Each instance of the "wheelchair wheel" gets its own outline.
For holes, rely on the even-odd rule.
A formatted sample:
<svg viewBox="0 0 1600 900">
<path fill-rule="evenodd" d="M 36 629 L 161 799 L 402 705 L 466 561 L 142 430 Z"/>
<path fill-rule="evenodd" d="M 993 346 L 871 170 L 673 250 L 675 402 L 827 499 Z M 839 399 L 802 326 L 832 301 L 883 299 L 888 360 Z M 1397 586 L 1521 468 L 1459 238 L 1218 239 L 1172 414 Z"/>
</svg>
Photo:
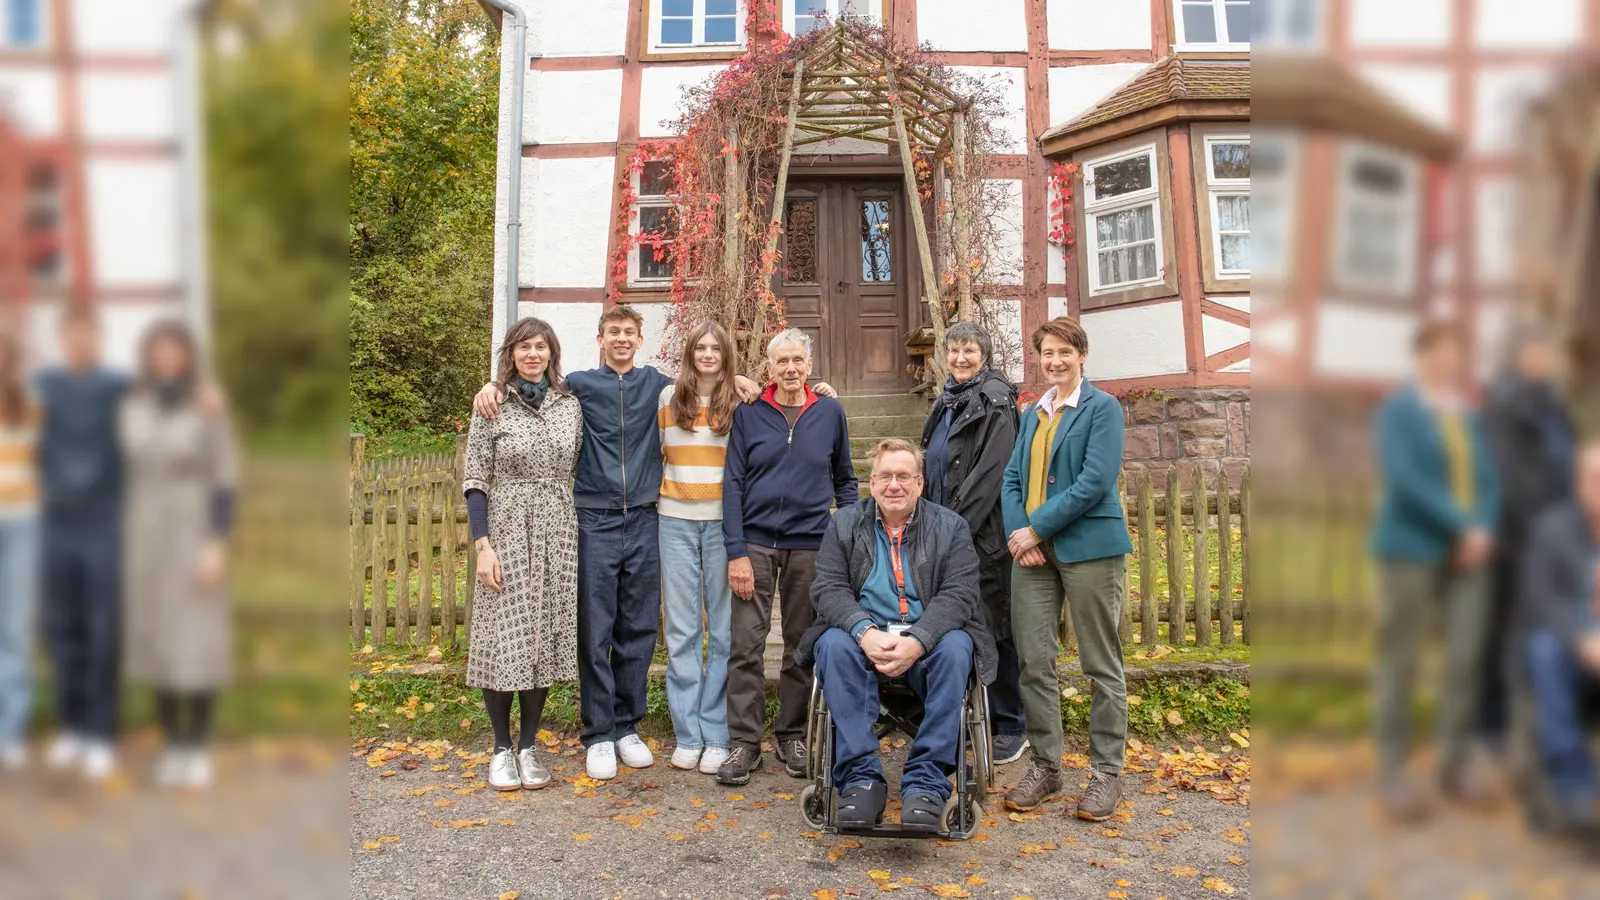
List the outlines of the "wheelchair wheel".
<svg viewBox="0 0 1600 900">
<path fill-rule="evenodd" d="M 825 824 L 824 798 L 819 791 L 817 784 L 810 784 L 803 789 L 799 798 L 803 816 L 808 825 L 819 830 L 823 828 Z"/>
<path fill-rule="evenodd" d="M 989 788 L 994 782 L 994 766 L 992 750 L 992 739 L 989 733 L 989 713 L 986 688 L 980 684 L 971 692 L 971 709 L 969 721 L 969 741 L 973 757 L 973 772 L 980 796 L 986 795 Z"/>
<path fill-rule="evenodd" d="M 966 807 L 968 812 L 969 821 L 965 828 L 960 820 L 963 807 L 959 791 L 952 794 L 945 804 L 942 819 L 945 831 L 962 839 L 970 837 L 976 830 L 981 814 L 981 810 L 976 800 L 969 801 Z"/>
</svg>

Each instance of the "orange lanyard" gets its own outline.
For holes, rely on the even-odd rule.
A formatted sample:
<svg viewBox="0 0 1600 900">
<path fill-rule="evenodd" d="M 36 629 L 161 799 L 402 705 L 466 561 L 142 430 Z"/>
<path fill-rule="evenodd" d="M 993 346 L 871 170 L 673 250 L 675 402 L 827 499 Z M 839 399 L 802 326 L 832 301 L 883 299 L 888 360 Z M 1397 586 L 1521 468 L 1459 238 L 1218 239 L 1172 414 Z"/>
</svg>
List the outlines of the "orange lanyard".
<svg viewBox="0 0 1600 900">
<path fill-rule="evenodd" d="M 885 525 L 885 530 L 889 538 L 891 563 L 899 598 L 900 613 L 904 622 L 908 618 L 910 610 L 906 594 L 904 572 L 900 554 L 906 525 L 896 529 L 892 529 Z"/>
</svg>

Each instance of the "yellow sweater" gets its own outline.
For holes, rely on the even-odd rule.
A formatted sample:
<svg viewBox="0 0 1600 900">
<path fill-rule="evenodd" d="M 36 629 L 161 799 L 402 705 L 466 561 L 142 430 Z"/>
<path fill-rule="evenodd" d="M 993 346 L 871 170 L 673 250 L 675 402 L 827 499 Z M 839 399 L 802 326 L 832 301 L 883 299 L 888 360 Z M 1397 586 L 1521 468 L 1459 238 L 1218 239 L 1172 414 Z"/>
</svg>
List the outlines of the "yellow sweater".
<svg viewBox="0 0 1600 900">
<path fill-rule="evenodd" d="M 1061 418 L 1060 414 L 1052 415 L 1043 405 L 1036 410 L 1041 422 L 1035 433 L 1030 450 L 1028 491 L 1024 509 L 1030 516 L 1047 498 L 1048 473 L 1052 444 Z"/>
</svg>

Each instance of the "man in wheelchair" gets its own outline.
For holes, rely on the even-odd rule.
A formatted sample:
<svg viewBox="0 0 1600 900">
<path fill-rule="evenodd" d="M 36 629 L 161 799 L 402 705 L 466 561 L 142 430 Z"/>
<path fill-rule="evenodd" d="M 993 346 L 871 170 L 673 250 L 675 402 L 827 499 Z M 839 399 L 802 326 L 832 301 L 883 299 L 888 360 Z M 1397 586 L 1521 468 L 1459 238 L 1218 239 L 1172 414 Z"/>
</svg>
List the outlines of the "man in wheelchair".
<svg viewBox="0 0 1600 900">
<path fill-rule="evenodd" d="M 1524 563 L 1517 624 L 1522 635 L 1521 662 L 1528 682 L 1538 760 L 1549 788 L 1558 830 L 1585 837 L 1600 836 L 1600 781 L 1589 749 L 1583 698 L 1600 684 L 1600 440 L 1590 439 L 1579 451 L 1574 482 L 1576 500 L 1551 507 L 1536 520 Z"/>
<path fill-rule="evenodd" d="M 873 827 L 882 821 L 889 795 L 874 728 L 879 712 L 879 676 L 904 677 L 923 703 L 924 713 L 901 778 L 902 827 L 938 831 L 951 790 L 950 775 L 956 768 L 965 697 L 975 662 L 983 684 L 994 681 L 998 652 L 981 619 L 978 558 L 966 522 L 955 512 L 922 500 L 922 451 L 906 441 L 883 440 L 872 451 L 871 497 L 837 512 L 820 548 L 812 590 L 815 622 L 802 641 L 797 655 L 802 665 L 812 664 L 834 723 L 832 782 L 838 789 L 837 824 L 842 827 Z"/>
</svg>

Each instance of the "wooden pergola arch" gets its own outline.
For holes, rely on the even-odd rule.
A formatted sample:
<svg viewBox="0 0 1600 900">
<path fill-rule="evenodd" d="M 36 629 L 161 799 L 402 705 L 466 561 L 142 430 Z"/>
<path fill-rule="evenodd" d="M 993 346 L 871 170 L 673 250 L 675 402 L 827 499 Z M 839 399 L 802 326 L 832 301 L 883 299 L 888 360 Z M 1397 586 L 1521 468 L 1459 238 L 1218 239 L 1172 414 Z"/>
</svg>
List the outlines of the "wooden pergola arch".
<svg viewBox="0 0 1600 900">
<path fill-rule="evenodd" d="M 780 226 L 789 167 L 795 148 L 840 139 L 858 139 L 898 148 L 922 273 L 922 289 L 931 314 L 933 346 L 943 345 L 945 329 L 940 282 L 930 232 L 937 233 L 940 220 L 937 203 L 932 229 L 922 210 L 912 142 L 933 153 L 936 161 L 947 156 L 950 173 L 945 175 L 945 163 L 935 163 L 935 191 L 950 190 L 946 178 L 960 186 L 968 180 L 967 133 L 973 103 L 940 84 L 917 65 L 904 63 L 871 46 L 854 33 L 849 19 L 842 17 L 795 64 L 788 77 L 790 92 L 771 209 L 772 225 Z M 957 320 L 968 321 L 973 314 L 971 272 L 964 262 L 953 267 Z M 953 246 L 966 249 L 970 234 L 970 211 L 965 203 L 954 203 L 950 212 Z M 725 161 L 727 184 L 735 191 L 742 190 L 740 168 L 730 154 Z M 730 276 L 739 270 L 738 249 L 729 243 L 724 261 Z M 766 248 L 769 258 L 775 253 L 779 229 L 772 227 Z M 765 308 L 758 307 L 755 334 L 765 332 Z M 732 234 L 735 204 L 727 205 L 727 227 Z M 942 376 L 943 367 L 935 354 L 931 361 Z M 736 145 L 737 133 L 728 134 L 729 145 Z"/>
</svg>

